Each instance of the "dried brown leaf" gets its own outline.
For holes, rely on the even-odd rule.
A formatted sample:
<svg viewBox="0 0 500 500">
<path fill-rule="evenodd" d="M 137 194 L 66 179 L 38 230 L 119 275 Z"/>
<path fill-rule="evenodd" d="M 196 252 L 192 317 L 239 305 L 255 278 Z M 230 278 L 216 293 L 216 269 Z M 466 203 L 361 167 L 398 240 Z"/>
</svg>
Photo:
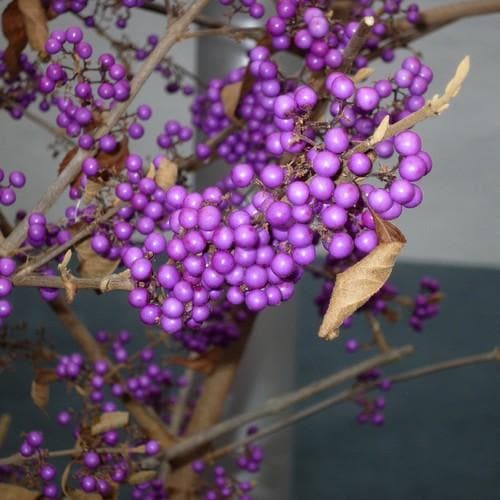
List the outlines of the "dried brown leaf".
<svg viewBox="0 0 500 500">
<path fill-rule="evenodd" d="M 10 414 L 4 414 L 0 415 L 0 447 L 1 447 L 4 441 L 9 429 L 11 421 L 11 417 Z"/>
<path fill-rule="evenodd" d="M 111 429 L 116 429 L 124 427 L 128 425 L 129 419 L 129 413 L 124 411 L 117 411 L 115 412 L 103 413 L 100 417 L 97 423 L 94 424 L 91 428 L 91 434 L 96 435 L 104 432 Z"/>
<path fill-rule="evenodd" d="M 31 397 L 35 405 L 40 409 L 44 410 L 49 401 L 50 393 L 50 389 L 49 385 L 40 383 L 34 380 L 31 386 Z"/>
<path fill-rule="evenodd" d="M 344 321 L 363 305 L 380 289 L 390 276 L 396 259 L 403 247 L 406 241 L 400 230 L 391 223 L 382 220 L 373 212 L 379 243 L 374 250 L 358 262 L 336 277 L 335 284 L 327 311 L 324 317 L 318 333 L 320 337 L 329 340 L 336 338 L 340 327 Z"/>
<path fill-rule="evenodd" d="M 103 186 L 102 183 L 94 181 L 90 179 L 87 179 L 86 185 L 83 194 L 82 199 L 85 204 L 89 204 L 95 197 L 99 192 Z"/>
<path fill-rule="evenodd" d="M 367 79 L 375 72 L 374 68 L 370 67 L 363 67 L 365 68 L 360 68 L 352 78 L 352 79 L 355 83 L 359 83 L 362 82 Z"/>
<path fill-rule="evenodd" d="M 36 371 L 35 377 L 31 385 L 31 397 L 35 405 L 40 409 L 44 410 L 49 400 L 50 394 L 50 383 L 58 379 L 54 371 L 49 369 L 40 369 Z"/>
<path fill-rule="evenodd" d="M 232 120 L 237 120 L 235 114 L 241 98 L 241 92 L 244 80 L 243 78 L 241 81 L 232 83 L 224 86 L 221 92 L 221 98 L 226 116 Z"/>
<path fill-rule="evenodd" d="M 178 169 L 177 165 L 172 161 L 166 158 L 162 158 L 159 165 L 158 169 L 156 170 L 155 179 L 156 184 L 161 188 L 165 190 L 174 185 L 177 181 Z"/>
<path fill-rule="evenodd" d="M 179 356 L 172 356 L 168 359 L 170 363 L 182 366 L 186 368 L 190 369 L 206 375 L 212 374 L 214 370 L 221 358 L 223 353 L 223 349 L 215 347 L 202 356 L 190 359 Z"/>
<path fill-rule="evenodd" d="M 156 477 L 157 473 L 157 471 L 151 470 L 143 470 L 138 472 L 137 472 L 129 476 L 127 482 L 132 485 L 139 484 L 144 482 L 149 481 L 155 477 Z"/>
<path fill-rule="evenodd" d="M 8 45 L 4 53 L 4 60 L 11 78 L 15 76 L 20 72 L 19 59 L 20 55 L 28 43 L 28 39 L 25 28 L 23 16 L 17 4 L 17 0 L 12 0 L 2 12 L 2 30 L 4 35 L 8 42 Z"/>
<path fill-rule="evenodd" d="M 75 156 L 78 150 L 78 147 L 74 147 L 68 151 L 63 158 L 60 163 L 58 169 L 58 175 L 61 174 Z"/>
<path fill-rule="evenodd" d="M 107 153 L 101 150 L 96 156 L 96 160 L 98 161 L 100 168 L 100 177 L 102 177 L 104 181 L 107 181 L 110 176 L 113 177 L 117 176 L 124 168 L 125 160 L 129 153 L 128 143 L 128 139 L 125 137 L 116 147 L 114 151 Z"/>
<path fill-rule="evenodd" d="M 369 140 L 370 146 L 373 146 L 377 144 L 383 140 L 388 129 L 389 125 L 389 117 L 390 116 L 386 115 L 378 126 Z"/>
<path fill-rule="evenodd" d="M 119 264 L 119 259 L 115 260 L 109 260 L 95 253 L 91 246 L 89 238 L 76 245 L 75 248 L 80 263 L 79 268 L 79 273 L 81 277 L 90 278 L 101 278 L 112 274 Z"/>
<path fill-rule="evenodd" d="M 45 43 L 48 37 L 48 30 L 46 13 L 42 5 L 41 0 L 17 0 L 18 7 L 23 16 L 26 33 L 30 46 L 35 50 L 43 54 L 45 53 Z"/>
<path fill-rule="evenodd" d="M 11 484 L 0 483 L 0 498 L 3 500 L 33 500 L 41 498 L 42 494 L 38 492 L 27 489 L 23 487 Z"/>
</svg>

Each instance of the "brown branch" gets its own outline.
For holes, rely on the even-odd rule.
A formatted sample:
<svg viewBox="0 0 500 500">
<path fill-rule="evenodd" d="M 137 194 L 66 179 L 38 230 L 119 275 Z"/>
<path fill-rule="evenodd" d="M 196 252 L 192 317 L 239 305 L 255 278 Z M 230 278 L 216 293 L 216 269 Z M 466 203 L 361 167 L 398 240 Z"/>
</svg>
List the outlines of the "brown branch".
<svg viewBox="0 0 500 500">
<path fill-rule="evenodd" d="M 388 352 L 391 348 L 388 343 L 383 333 L 380 323 L 373 313 L 369 311 L 364 311 L 370 328 L 373 336 L 373 340 L 381 352 Z"/>
<path fill-rule="evenodd" d="M 47 303 L 65 327 L 70 335 L 81 348 L 88 359 L 94 361 L 105 358 L 105 356 L 100 344 L 95 339 L 85 325 L 80 320 L 61 297 L 58 297 L 54 300 Z"/>
<path fill-rule="evenodd" d="M 343 61 L 339 71 L 346 73 L 349 73 L 351 69 L 355 59 L 362 49 L 371 32 L 371 30 L 375 22 L 374 16 L 367 16 L 360 21 L 356 31 L 349 42 L 343 53 Z"/>
<path fill-rule="evenodd" d="M 329 408 L 334 405 L 350 400 L 360 392 L 374 389 L 378 386 L 378 382 L 373 382 L 350 389 L 347 389 L 325 399 L 304 409 L 294 413 L 252 435 L 246 437 L 238 441 L 229 444 L 215 450 L 205 455 L 204 460 L 209 461 L 213 461 L 217 460 L 239 448 L 254 441 L 284 429 L 295 423 Z M 450 360 L 422 367 L 397 374 L 388 378 L 391 382 L 395 383 L 430 375 L 442 371 L 459 368 L 476 364 L 486 363 L 500 360 L 500 350 L 497 348 L 488 352 Z"/>
<path fill-rule="evenodd" d="M 206 430 L 193 435 L 187 438 L 165 451 L 166 458 L 172 460 L 186 455 L 204 446 L 217 438 L 256 420 L 279 413 L 291 406 L 311 397 L 323 391 L 337 386 L 375 367 L 397 361 L 413 352 L 413 347 L 407 345 L 373 357 L 316 381 L 297 390 L 269 400 L 261 408 L 239 415 L 230 418 Z"/>
<path fill-rule="evenodd" d="M 375 381 L 344 390 L 317 403 L 309 406 L 284 418 L 278 422 L 262 429 L 256 433 L 207 453 L 203 458 L 207 461 L 214 461 L 247 444 L 284 429 L 297 422 L 337 404 L 350 400 L 361 392 L 375 389 L 379 383 Z M 388 378 L 393 384 L 422 377 L 445 371 L 478 364 L 500 361 L 500 348 L 495 348 L 491 351 L 443 361 L 396 374 Z M 140 454 L 144 453 L 143 446 L 134 448 L 102 448 L 95 450 L 100 453 L 111 453 Z M 80 448 L 73 448 L 47 452 L 49 457 L 79 456 L 84 451 Z M 18 454 L 0 459 L 0 465 L 17 464 L 32 460 L 32 457 L 24 457 Z"/>
<path fill-rule="evenodd" d="M 124 276 L 120 274 L 113 274 L 100 278 L 83 278 L 71 276 L 70 279 L 71 283 L 77 289 L 89 289 L 98 290 L 102 292 L 108 292 L 116 290 L 131 291 L 134 287 L 134 283 L 128 276 Z M 59 276 L 48 276 L 33 274 L 27 275 L 15 275 L 12 280 L 13 285 L 17 287 L 41 287 L 66 289 L 65 281 Z"/>
<path fill-rule="evenodd" d="M 192 20 L 204 7 L 209 0 L 194 0 L 186 12 L 172 23 L 155 48 L 141 66 L 131 82 L 130 96 L 126 101 L 118 104 L 111 112 L 105 124 L 99 128 L 95 135 L 98 138 L 110 131 L 127 109 L 158 64 L 173 46 L 179 41 Z M 89 152 L 79 149 L 73 158 L 37 203 L 31 211 L 45 213 L 55 202 L 70 183 L 80 171 L 82 161 L 88 156 Z M 1 246 L 0 250 L 3 255 L 7 255 L 13 252 L 21 243 L 24 239 L 27 227 L 27 221 L 25 218 L 5 240 Z"/>
<path fill-rule="evenodd" d="M 145 453 L 145 447 L 143 446 L 131 447 L 133 448 L 123 447 L 106 447 L 96 448 L 94 451 L 98 453 L 122 454 L 125 456 L 129 456 L 135 454 L 141 455 Z M 80 447 L 71 448 L 52 451 L 47 451 L 45 456 L 52 458 L 56 458 L 70 456 L 75 458 L 81 456 L 86 450 Z M 17 453 L 10 456 L 0 459 L 0 466 L 7 465 L 18 465 L 34 459 L 32 457 L 25 457 Z"/>
<path fill-rule="evenodd" d="M 183 39 L 199 38 L 211 36 L 219 36 L 233 38 L 237 40 L 240 40 L 244 38 L 251 38 L 258 41 L 264 36 L 264 29 L 257 27 L 243 27 L 226 25 L 221 27 L 186 32 L 183 36 Z"/>
<path fill-rule="evenodd" d="M 208 432 L 219 420 L 223 412 L 225 400 L 233 382 L 243 352 L 255 321 L 255 316 L 251 315 L 240 328 L 241 337 L 224 351 L 223 356 L 212 373 L 206 377 L 203 383 L 200 396 L 197 401 L 186 432 L 186 440 L 195 439 L 201 433 Z M 190 458 L 194 458 L 199 451 L 200 445 L 206 445 L 209 441 L 185 451 L 184 455 L 194 451 L 194 455 L 189 455 L 169 477 L 169 485 L 172 489 L 172 500 L 191 499 L 196 486 L 197 477 L 188 462 Z M 171 456 L 163 457 L 171 462 Z"/>
</svg>

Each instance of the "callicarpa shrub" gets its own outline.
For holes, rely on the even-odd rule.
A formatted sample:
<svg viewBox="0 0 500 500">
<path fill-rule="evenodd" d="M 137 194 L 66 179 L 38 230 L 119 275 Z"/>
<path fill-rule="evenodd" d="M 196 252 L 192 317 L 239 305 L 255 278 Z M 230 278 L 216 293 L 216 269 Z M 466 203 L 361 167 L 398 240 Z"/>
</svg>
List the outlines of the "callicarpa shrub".
<svg viewBox="0 0 500 500">
<path fill-rule="evenodd" d="M 412 346 L 393 347 L 382 331 L 382 322 L 405 318 L 416 332 L 439 312 L 440 286 L 433 278 L 423 276 L 413 297 L 403 295 L 387 280 L 406 239 L 393 222 L 405 211 L 416 209 L 424 200 L 419 181 L 432 172 L 433 162 L 414 126 L 446 111 L 469 72 L 469 57 L 463 58 L 441 94 L 428 95 L 434 71 L 415 54 L 394 65 L 395 50 L 458 18 L 500 11 L 499 0 L 473 1 L 423 10 L 416 4 L 397 0 L 278 0 L 270 7 L 253 0 L 220 0 L 225 15 L 215 18 L 202 13 L 209 0 L 155 2 L 146 0 L 13 0 L 2 8 L 4 46 L 0 54 L 0 106 L 14 120 L 27 119 L 55 134 L 54 157 L 63 152 L 54 181 L 34 206 L 18 207 L 15 222 L 0 216 L 0 316 L 5 332 L 1 348 L 16 353 L 9 361 L 31 360 L 35 369 L 32 383 L 33 425 L 20 436 L 18 453 L 0 460 L 0 498 L 250 499 L 265 462 L 259 439 L 338 402 L 352 400 L 362 408 L 356 417 L 359 423 L 384 424 L 385 395 L 393 383 L 453 367 L 499 359 L 496 351 L 445 362 L 385 378 L 381 367 L 411 354 Z M 375 349 L 376 353 L 311 385 L 273 399 L 260 408 L 222 419 L 222 409 L 257 314 L 290 299 L 303 274 L 309 272 L 321 279 L 316 302 L 323 320 L 318 335 L 331 341 L 359 315 L 367 318 L 367 338 L 350 338 L 338 348 L 350 353 Z M 8 333 L 12 287 L 33 287 L 60 319 L 79 347 L 79 352 L 60 352 L 42 339 L 19 342 Z M 171 48 L 182 40 L 220 35 L 248 47 L 245 64 L 203 82 L 171 57 Z M 144 332 L 113 331 L 113 324 L 91 333 L 69 307 L 79 289 L 93 289 L 100 293 L 128 293 L 128 302 L 144 326 Z M 150 76 L 168 94 L 175 94 L 191 112 L 188 124 L 167 113 L 162 131 L 148 125 L 157 110 L 142 102 L 140 91 Z M 128 21 L 145 13 L 152 11 L 167 19 L 165 32 L 134 41 L 127 32 Z M 0 172 L 0 203 L 5 206 L 16 204 L 16 192 L 30 182 L 23 172 L 5 166 Z M 75 443 L 69 449 L 48 449 L 36 423 L 44 411 Z M 352 387 L 261 428 L 258 421 L 347 381 Z M 216 183 L 200 190 L 192 189 L 189 175 L 216 162 L 229 166 Z M 55 414 L 50 408 L 49 386 L 62 383 L 81 402 Z M 68 204 L 62 218 L 50 220 L 47 212 L 60 197 Z M 143 137 L 155 137 L 157 146 L 145 156 L 135 152 Z M 219 447 L 216 439 L 243 428 L 244 436 Z M 108 50 L 100 52 L 90 38 L 101 37 Z M 0 417 L 1 436 L 8 430 L 9 415 Z M 387 63 L 378 75 L 370 65 L 377 60 Z M 141 348 L 131 348 L 131 338 L 141 339 Z"/>
</svg>

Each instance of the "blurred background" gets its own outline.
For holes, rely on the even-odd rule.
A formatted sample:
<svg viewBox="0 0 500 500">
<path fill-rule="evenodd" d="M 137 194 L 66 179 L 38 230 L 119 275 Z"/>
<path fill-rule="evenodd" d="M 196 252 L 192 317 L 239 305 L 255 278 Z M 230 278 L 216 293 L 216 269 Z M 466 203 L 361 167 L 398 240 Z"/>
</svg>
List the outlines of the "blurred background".
<svg viewBox="0 0 500 500">
<path fill-rule="evenodd" d="M 433 68 L 435 77 L 428 95 L 441 92 L 465 53 L 471 56 L 471 72 L 460 94 L 442 116 L 418 125 L 424 146 L 434 159 L 433 172 L 421 181 L 425 200 L 418 209 L 406 212 L 397 222 L 409 240 L 392 279 L 404 293 L 415 294 L 420 275 L 437 277 L 446 296 L 440 314 L 418 335 L 403 323 L 388 332 L 392 345 L 415 344 L 416 354 L 403 363 L 407 368 L 467 354 L 485 351 L 500 343 L 500 226 L 498 219 L 500 192 L 500 100 L 498 91 L 500 14 L 461 20 L 414 43 L 413 48 L 423 54 L 425 62 Z M 498 367 L 483 364 L 401 384 L 388 393 L 383 427 L 361 426 L 354 419 L 359 409 L 353 402 L 337 406 L 265 441 L 266 456 L 256 499 L 310 499 L 495 499 L 500 497 L 500 408 Z M 308 276 L 301 283 L 292 302 L 260 316 L 227 410 L 231 412 L 257 407 L 269 397 L 299 386 L 361 359 L 363 354 L 345 355 L 344 340 L 366 336 L 366 326 L 360 318 L 335 341 L 327 344 L 315 336 L 320 319 L 313 301 L 323 282 Z M 27 187 L 18 193 L 18 206 L 29 208 L 53 180 L 59 160 L 54 160 L 47 148 L 52 136 L 25 120 L 16 122 L 1 112 L 0 166 L 7 170 L 20 168 L 28 173 Z M 49 446 L 62 447 L 66 445 L 52 420 L 35 409 L 29 397 L 32 369 L 28 364 L 0 377 L 0 413 L 13 412 L 15 420 L 1 454 L 11 453 L 19 445 L 19 432 L 34 422 L 49 432 Z M 232 66 L 245 64 L 245 46 L 221 38 L 203 40 L 201 44 L 189 40 L 177 46 L 172 57 L 205 80 L 225 74 Z M 116 331 L 124 328 L 140 336 L 141 328 L 123 293 L 101 296 L 82 291 L 75 301 L 75 309 L 93 331 L 104 328 Z M 155 138 L 166 119 L 174 117 L 185 124 L 189 123 L 188 101 L 165 93 L 155 76 L 147 84 L 136 101 L 152 104 L 155 112 L 147 128 L 149 135 L 132 150 L 151 157 L 156 153 Z M 75 349 L 54 317 L 33 291 L 19 290 L 15 293 L 12 323 L 27 322 L 28 332 L 44 328 L 49 339 L 67 353 Z M 164 20 L 157 14 L 143 13 L 133 16 L 127 34 L 141 44 L 150 33 L 161 34 Z M 375 66 L 379 78 L 388 74 L 409 52 L 400 50 L 394 63 Z M 68 402 L 64 390 L 52 394 L 51 417 Z M 203 185 L 219 177 L 222 167 L 215 167 L 195 180 Z M 53 209 L 54 218 L 62 214 L 67 203 L 64 198 Z M 215 0 L 206 11 L 211 16 L 221 15 Z M 447 0 L 418 2 L 422 9 Z M 404 369 L 392 365 L 386 372 Z M 98 48 L 106 46 L 99 40 L 94 40 Z M 16 208 L 5 211 L 12 217 Z"/>
</svg>

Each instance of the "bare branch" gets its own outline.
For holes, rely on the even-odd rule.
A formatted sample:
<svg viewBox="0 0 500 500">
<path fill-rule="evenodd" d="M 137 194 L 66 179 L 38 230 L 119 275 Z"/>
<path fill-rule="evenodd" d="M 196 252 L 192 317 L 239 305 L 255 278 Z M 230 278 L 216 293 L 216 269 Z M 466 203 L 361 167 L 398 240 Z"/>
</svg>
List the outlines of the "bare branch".
<svg viewBox="0 0 500 500">
<path fill-rule="evenodd" d="M 165 451 L 166 458 L 170 460 L 176 459 L 189 453 L 209 443 L 215 439 L 232 431 L 246 424 L 270 415 L 276 414 L 295 404 L 300 402 L 321 392 L 339 385 L 372 368 L 397 361 L 413 352 L 413 347 L 407 345 L 373 357 L 312 383 L 297 390 L 269 400 L 263 407 L 228 419 L 204 431 L 187 438 Z"/>
<path fill-rule="evenodd" d="M 276 423 L 264 428 L 256 433 L 217 449 L 205 455 L 204 459 L 208 461 L 214 461 L 245 445 L 282 430 L 306 418 L 329 408 L 334 405 L 351 400 L 357 393 L 376 388 L 378 384 L 376 381 L 369 384 L 364 384 L 358 387 L 342 391 L 315 404 L 309 406 L 304 409 L 285 417 Z M 448 370 L 472 365 L 498 361 L 500 360 L 500 350 L 497 348 L 492 351 L 475 355 L 449 360 L 408 371 L 397 374 L 388 378 L 391 382 L 395 383 L 417 378 Z"/>
</svg>

